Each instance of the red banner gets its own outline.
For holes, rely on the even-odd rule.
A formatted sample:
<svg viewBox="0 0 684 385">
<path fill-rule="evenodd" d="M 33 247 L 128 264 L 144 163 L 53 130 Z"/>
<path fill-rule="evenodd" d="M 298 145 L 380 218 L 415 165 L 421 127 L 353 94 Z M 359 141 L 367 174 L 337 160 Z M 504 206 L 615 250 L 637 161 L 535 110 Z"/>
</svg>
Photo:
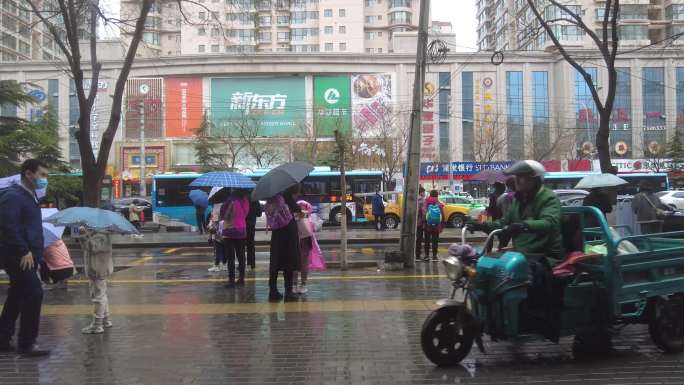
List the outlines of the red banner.
<svg viewBox="0 0 684 385">
<path fill-rule="evenodd" d="M 203 112 L 202 100 L 203 98 L 201 78 L 166 78 L 165 83 L 166 105 L 166 137 L 192 137 L 200 126 L 202 122 Z"/>
</svg>

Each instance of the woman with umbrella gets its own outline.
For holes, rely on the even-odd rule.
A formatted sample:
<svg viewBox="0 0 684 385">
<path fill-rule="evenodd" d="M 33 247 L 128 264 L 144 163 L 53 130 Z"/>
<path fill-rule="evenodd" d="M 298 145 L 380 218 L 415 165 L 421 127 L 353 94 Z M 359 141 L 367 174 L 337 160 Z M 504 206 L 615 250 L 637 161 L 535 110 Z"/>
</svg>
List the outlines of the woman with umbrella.
<svg viewBox="0 0 684 385">
<path fill-rule="evenodd" d="M 272 229 L 270 252 L 269 301 L 278 301 L 284 297 L 277 289 L 277 280 L 279 271 L 283 271 L 285 285 L 285 301 L 297 300 L 293 290 L 293 272 L 300 268 L 300 253 L 299 236 L 295 216 L 301 216 L 301 208 L 296 204 L 299 193 L 299 184 L 314 168 L 305 162 L 291 162 L 275 168 L 270 171 L 260 179 L 252 195 L 252 199 L 268 199 L 264 210 L 267 217 L 267 226 Z"/>
</svg>

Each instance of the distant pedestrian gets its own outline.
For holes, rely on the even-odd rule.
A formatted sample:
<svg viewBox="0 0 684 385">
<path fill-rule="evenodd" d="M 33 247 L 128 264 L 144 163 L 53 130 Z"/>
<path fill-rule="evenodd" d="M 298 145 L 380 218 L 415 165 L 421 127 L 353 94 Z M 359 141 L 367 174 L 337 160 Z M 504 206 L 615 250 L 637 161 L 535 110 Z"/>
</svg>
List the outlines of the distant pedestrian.
<svg viewBox="0 0 684 385">
<path fill-rule="evenodd" d="M 315 234 L 315 226 L 311 219 L 313 208 L 307 201 L 301 200 L 297 202 L 301 210 L 296 219 L 297 223 L 300 249 L 300 267 L 298 270 L 301 284 L 297 285 L 298 279 L 297 272 L 294 273 L 293 290 L 295 293 L 304 294 L 308 293 L 307 282 L 310 266 L 319 266 L 322 261 L 322 253 L 317 241 Z"/>
<path fill-rule="evenodd" d="M 212 208 L 208 230 L 210 234 L 209 237 L 209 243 L 214 247 L 214 264 L 207 270 L 210 272 L 218 272 L 222 270 L 227 270 L 227 265 L 223 239 L 221 235 L 223 222 L 220 216 L 220 214 L 222 203 L 215 203 Z"/>
<path fill-rule="evenodd" d="M 612 204 L 610 196 L 603 188 L 593 188 L 587 196 L 583 200 L 582 206 L 592 206 L 598 208 L 602 213 L 605 218 L 606 214 L 612 212 Z M 586 219 L 585 227 L 589 228 L 592 227 L 599 227 L 599 221 L 592 215 L 588 215 L 584 218 Z"/>
<path fill-rule="evenodd" d="M 499 219 L 503 217 L 503 214 L 497 205 L 497 201 L 500 196 L 504 194 L 505 190 L 505 185 L 500 182 L 495 182 L 493 187 L 493 191 L 489 194 L 489 204 L 487 208 L 487 212 L 489 217 L 494 221 Z"/>
<path fill-rule="evenodd" d="M 223 221 L 222 231 L 222 235 L 228 270 L 229 277 L 226 287 L 230 288 L 244 285 L 245 273 L 245 240 L 247 236 L 247 227 L 246 220 L 249 210 L 249 201 L 247 197 L 247 191 L 242 189 L 234 189 L 222 206 L 220 215 Z M 238 271 L 239 275 L 236 283 L 235 279 L 235 262 L 236 258 L 238 262 Z"/>
<path fill-rule="evenodd" d="M 255 257 L 256 255 L 255 244 L 256 224 L 257 218 L 261 217 L 263 212 L 261 204 L 258 200 L 251 200 L 250 205 L 249 212 L 246 219 L 247 227 L 246 250 L 247 259 L 247 263 L 253 271 L 255 268 Z"/>
<path fill-rule="evenodd" d="M 429 197 L 425 201 L 425 218 L 424 233 L 425 261 L 429 261 L 430 251 L 430 247 L 432 250 L 432 260 L 438 260 L 437 254 L 438 252 L 439 236 L 445 226 L 444 222 L 445 218 L 444 209 L 444 204 L 438 200 L 439 192 L 436 190 L 432 190 Z"/>
<path fill-rule="evenodd" d="M 140 216 L 143 209 L 140 205 L 139 201 L 136 199 L 129 204 L 128 210 L 129 210 L 128 214 L 128 218 L 135 228 L 140 232 L 142 231 L 141 220 Z"/>
<path fill-rule="evenodd" d="M 0 352 L 12 351 L 11 339 L 14 337 L 16 320 L 20 318 L 17 352 L 23 356 L 33 357 L 50 355 L 50 351 L 37 348 L 36 341 L 39 331 L 40 317 L 43 295 L 42 286 L 36 271 L 37 267 L 41 262 L 44 244 L 43 239 L 42 217 L 35 190 L 47 188 L 48 170 L 46 164 L 34 159 L 28 159 L 21 165 L 21 180 L 19 184 L 0 190 L 0 265 L 9 276 L 9 286 L 7 296 L 0 317 Z"/>
<path fill-rule="evenodd" d="M 374 224 L 376 231 L 383 231 L 386 229 L 385 224 L 385 202 L 383 198 L 377 190 L 376 193 L 372 200 L 372 213 L 374 217 Z"/>
<path fill-rule="evenodd" d="M 658 196 L 654 194 L 653 188 L 650 182 L 646 181 L 641 181 L 639 185 L 639 192 L 634 197 L 632 201 L 632 210 L 637 216 L 637 222 L 640 226 L 641 234 L 649 234 L 662 232 L 664 218 L 669 211 L 665 205 L 663 205 Z"/>
<path fill-rule="evenodd" d="M 198 206 L 200 205 L 195 205 L 195 210 L 197 226 L 198 231 L 200 235 L 204 234 L 207 230 L 206 225 L 206 207 Z"/>
<path fill-rule="evenodd" d="M 109 306 L 107 294 L 107 280 L 114 271 L 112 255 L 112 243 L 110 234 L 91 230 L 84 226 L 78 228 L 79 240 L 83 254 L 84 262 L 84 273 L 89 282 L 90 299 L 94 306 L 92 322 L 82 330 L 82 334 L 99 334 L 103 333 L 105 328 L 112 328 L 112 323 L 110 317 Z"/>
<path fill-rule="evenodd" d="M 425 189 L 420 185 L 419 190 L 418 198 L 417 217 L 416 244 L 416 261 L 422 261 L 421 253 L 423 246 L 424 235 L 425 227 L 425 199 Z"/>
<path fill-rule="evenodd" d="M 277 289 L 278 272 L 283 271 L 285 291 L 285 301 L 297 300 L 293 290 L 293 272 L 300 268 L 299 236 L 295 217 L 301 210 L 296 203 L 299 192 L 299 185 L 295 185 L 284 192 L 269 199 L 266 204 L 265 211 L 267 218 L 267 225 L 272 231 L 270 250 L 269 295 L 269 301 L 278 302 L 283 296 Z"/>
</svg>

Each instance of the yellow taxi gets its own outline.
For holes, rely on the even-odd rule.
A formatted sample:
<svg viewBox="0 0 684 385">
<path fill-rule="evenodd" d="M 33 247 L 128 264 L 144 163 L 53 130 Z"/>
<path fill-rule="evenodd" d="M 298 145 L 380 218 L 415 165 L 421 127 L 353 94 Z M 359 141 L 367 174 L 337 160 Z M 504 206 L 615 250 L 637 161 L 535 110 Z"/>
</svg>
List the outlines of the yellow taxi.
<svg viewBox="0 0 684 385">
<path fill-rule="evenodd" d="M 403 192 L 391 191 L 393 192 L 379 192 L 385 201 L 385 224 L 386 228 L 391 229 L 397 228 L 402 219 L 403 197 Z M 443 202 L 447 225 L 452 227 L 461 228 L 464 224 L 470 213 L 470 208 L 462 205 L 446 203 Z M 363 199 L 364 203 L 364 216 L 367 221 L 374 221 L 374 217 L 372 213 L 372 199 L 375 193 L 354 194 L 358 198 Z"/>
</svg>

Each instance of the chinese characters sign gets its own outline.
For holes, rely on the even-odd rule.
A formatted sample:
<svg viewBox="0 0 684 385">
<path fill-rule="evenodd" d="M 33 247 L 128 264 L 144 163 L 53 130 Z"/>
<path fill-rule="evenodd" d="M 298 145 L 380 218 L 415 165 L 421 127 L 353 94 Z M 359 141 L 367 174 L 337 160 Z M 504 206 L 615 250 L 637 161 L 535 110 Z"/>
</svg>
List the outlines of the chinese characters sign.
<svg viewBox="0 0 684 385">
<path fill-rule="evenodd" d="M 503 171 L 512 165 L 514 162 L 493 162 L 485 164 L 482 164 L 478 162 L 452 162 L 451 168 L 454 178 L 468 179 L 479 172 L 483 169 L 491 169 L 499 171 Z M 448 178 L 449 174 L 449 163 L 431 163 L 421 163 L 420 177 L 428 179 L 437 179 Z"/>
<path fill-rule="evenodd" d="M 203 115 L 203 108 L 202 103 L 203 99 L 202 82 L 202 78 L 166 78 L 164 82 L 165 86 L 166 100 L 166 114 L 165 118 L 166 126 L 166 137 L 190 137 L 194 135 L 196 130 L 201 126 Z"/>
<path fill-rule="evenodd" d="M 439 142 L 438 129 L 438 114 L 435 110 L 435 99 L 437 95 L 436 85 L 436 81 L 427 81 L 424 85 L 423 108 L 421 118 L 421 161 L 427 162 L 436 161 L 438 154 L 437 146 Z M 429 76 L 432 78 L 435 76 Z"/>
<path fill-rule="evenodd" d="M 217 78 L 211 80 L 211 99 L 212 119 L 216 127 L 225 129 L 238 120 L 255 119 L 260 128 L 259 136 L 281 137 L 301 135 L 306 126 L 305 121 L 306 112 L 304 79 L 300 77 L 290 77 L 266 78 Z"/>
<path fill-rule="evenodd" d="M 351 79 L 353 114 L 353 126 L 356 135 L 364 137 L 371 136 L 375 136 L 383 129 L 383 125 L 391 124 L 391 117 L 387 114 L 391 114 L 391 76 L 388 74 L 364 74 L 362 75 L 353 75 Z"/>
<path fill-rule="evenodd" d="M 495 93 L 496 91 L 494 79 L 496 74 L 493 72 L 481 72 L 474 75 L 474 120 L 473 124 L 474 128 L 475 146 L 477 147 L 479 143 L 487 143 L 492 141 L 496 134 L 496 108 Z"/>
<path fill-rule="evenodd" d="M 338 129 L 343 132 L 348 131 L 351 125 L 351 113 L 350 80 L 349 76 L 318 76 L 314 78 L 314 123 L 317 130 L 316 132 L 318 137 L 332 137 L 334 134 L 334 130 Z"/>
</svg>

